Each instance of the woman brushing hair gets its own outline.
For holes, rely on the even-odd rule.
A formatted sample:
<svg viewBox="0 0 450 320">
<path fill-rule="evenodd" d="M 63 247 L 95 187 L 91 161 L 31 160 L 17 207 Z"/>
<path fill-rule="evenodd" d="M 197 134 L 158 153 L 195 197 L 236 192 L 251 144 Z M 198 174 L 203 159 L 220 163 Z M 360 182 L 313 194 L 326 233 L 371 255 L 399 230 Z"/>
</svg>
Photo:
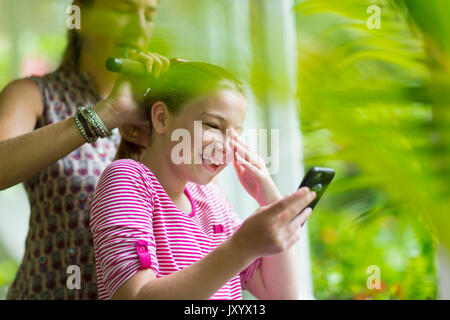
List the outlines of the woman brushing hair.
<svg viewBox="0 0 450 320">
<path fill-rule="evenodd" d="M 30 204 L 29 229 L 25 244 L 25 252 L 14 281 L 8 289 L 7 299 L 98 299 L 92 238 L 89 226 L 89 207 L 99 176 L 106 166 L 112 162 L 119 142 L 119 136 L 110 134 L 113 129 L 120 128 L 122 137 L 143 135 L 148 129 L 148 123 L 140 118 L 130 82 L 123 76 L 118 79 L 116 74 L 105 70 L 105 60 L 109 57 L 122 57 L 128 48 L 128 58 L 142 62 L 150 73 L 157 77 L 169 67 L 170 62 L 165 57 L 146 51 L 152 33 L 158 0 L 78 0 L 73 3 L 81 8 L 81 29 L 70 30 L 68 45 L 60 67 L 55 71 L 40 77 L 33 77 L 16 80 L 7 85 L 0 94 L 0 191 L 23 181 Z"/>
<path fill-rule="evenodd" d="M 93 234 L 100 299 L 241 299 L 241 289 L 246 288 L 259 299 L 297 299 L 299 290 L 299 263 L 292 246 L 299 240 L 301 227 L 312 212 L 305 207 L 315 198 L 315 193 L 303 188 L 283 198 L 273 182 L 264 163 L 239 137 L 245 117 L 246 103 L 241 84 L 225 70 L 210 64 L 194 62 L 174 62 L 166 73 L 151 84 L 151 89 L 140 106 L 145 112 L 150 123 L 148 137 L 135 138 L 133 142 L 147 147 L 132 159 L 118 159 L 107 167 L 100 178 L 90 210 L 91 217 L 90 224 Z M 233 211 L 232 207 L 218 186 L 209 182 L 232 161 L 239 179 L 245 189 L 259 203 L 260 208 L 243 223 Z"/>
</svg>

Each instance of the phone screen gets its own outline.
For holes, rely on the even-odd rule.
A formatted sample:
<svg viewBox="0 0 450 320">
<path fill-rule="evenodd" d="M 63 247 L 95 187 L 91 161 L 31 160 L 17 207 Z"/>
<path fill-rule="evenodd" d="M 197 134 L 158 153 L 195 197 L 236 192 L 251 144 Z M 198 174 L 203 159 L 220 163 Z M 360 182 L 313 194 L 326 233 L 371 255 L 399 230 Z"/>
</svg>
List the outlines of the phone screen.
<svg viewBox="0 0 450 320">
<path fill-rule="evenodd" d="M 335 173 L 333 169 L 329 168 L 317 167 L 313 167 L 308 171 L 299 187 L 300 188 L 306 186 L 312 191 L 316 192 L 316 198 L 306 207 L 314 208 L 329 185 L 334 177 Z"/>
</svg>

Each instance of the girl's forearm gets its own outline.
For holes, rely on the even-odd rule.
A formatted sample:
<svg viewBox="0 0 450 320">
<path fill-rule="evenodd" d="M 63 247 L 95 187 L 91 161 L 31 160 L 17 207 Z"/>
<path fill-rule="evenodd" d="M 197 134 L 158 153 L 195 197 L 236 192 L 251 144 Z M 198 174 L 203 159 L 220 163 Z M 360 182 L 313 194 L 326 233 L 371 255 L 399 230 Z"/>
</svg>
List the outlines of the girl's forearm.
<svg viewBox="0 0 450 320">
<path fill-rule="evenodd" d="M 259 298 L 266 299 L 276 299 L 293 300 L 298 299 L 299 291 L 299 271 L 298 258 L 295 249 L 295 245 L 288 250 L 282 253 L 275 255 L 263 257 L 261 261 L 261 274 L 265 290 L 265 296 Z M 261 205 L 266 205 L 283 198 L 273 182 L 272 187 L 268 188 L 267 194 L 268 196 L 265 202 L 259 204 Z"/>
<path fill-rule="evenodd" d="M 253 260 L 249 255 L 241 251 L 238 243 L 231 237 L 202 259 L 187 267 L 181 270 L 166 276 L 151 280 L 145 284 L 139 291 L 136 297 L 127 297 L 131 299 L 147 299 L 178 300 L 191 299 L 195 300 L 208 299 L 234 276 L 247 267 Z"/>
<path fill-rule="evenodd" d="M 299 293 L 299 267 L 298 258 L 294 245 L 290 249 L 280 254 L 264 257 L 261 261 L 261 274 L 265 288 L 265 296 L 260 299 L 278 300 L 294 300 L 298 299 Z"/>
</svg>

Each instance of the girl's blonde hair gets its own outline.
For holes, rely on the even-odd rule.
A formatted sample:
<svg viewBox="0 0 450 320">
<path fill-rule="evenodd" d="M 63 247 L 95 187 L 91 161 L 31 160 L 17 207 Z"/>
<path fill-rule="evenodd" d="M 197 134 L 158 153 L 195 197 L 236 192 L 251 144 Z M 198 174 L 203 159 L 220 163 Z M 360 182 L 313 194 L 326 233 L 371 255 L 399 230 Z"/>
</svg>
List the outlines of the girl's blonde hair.
<svg viewBox="0 0 450 320">
<path fill-rule="evenodd" d="M 236 91 L 244 95 L 244 91 L 242 83 L 231 74 L 219 66 L 200 62 L 186 62 L 174 61 L 171 65 L 168 71 L 155 80 L 149 82 L 150 91 L 143 100 L 140 105 L 148 116 L 151 108 L 155 103 L 160 101 L 165 103 L 170 113 L 177 114 L 188 101 L 200 95 L 210 93 L 219 90 L 231 90 Z M 122 139 L 119 146 L 115 159 L 122 159 L 126 158 L 140 161 L 146 148 L 133 144 Z M 150 137 L 152 133 L 152 122 L 149 118 Z"/>
</svg>

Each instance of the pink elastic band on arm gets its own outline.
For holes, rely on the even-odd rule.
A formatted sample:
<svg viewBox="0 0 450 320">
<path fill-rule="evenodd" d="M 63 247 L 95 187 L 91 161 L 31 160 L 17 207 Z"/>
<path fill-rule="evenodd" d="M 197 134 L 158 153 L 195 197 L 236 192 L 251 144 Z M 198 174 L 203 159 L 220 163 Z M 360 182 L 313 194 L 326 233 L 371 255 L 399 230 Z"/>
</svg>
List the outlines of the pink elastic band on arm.
<svg viewBox="0 0 450 320">
<path fill-rule="evenodd" d="M 141 269 L 146 269 L 151 267 L 151 261 L 150 254 L 148 250 L 148 244 L 146 241 L 140 240 L 136 242 L 136 247 L 137 253 L 139 257 L 141 265 Z"/>
</svg>

